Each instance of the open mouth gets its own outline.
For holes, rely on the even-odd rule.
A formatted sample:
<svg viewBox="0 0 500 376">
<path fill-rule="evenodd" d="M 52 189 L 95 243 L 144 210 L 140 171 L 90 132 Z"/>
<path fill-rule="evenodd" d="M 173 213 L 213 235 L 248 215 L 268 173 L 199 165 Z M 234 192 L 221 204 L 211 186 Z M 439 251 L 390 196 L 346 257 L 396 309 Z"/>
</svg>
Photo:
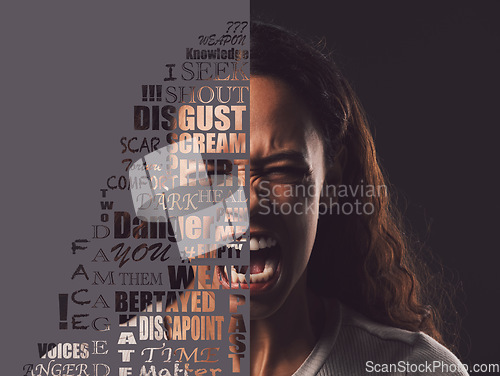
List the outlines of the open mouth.
<svg viewBox="0 0 500 376">
<path fill-rule="evenodd" d="M 250 240 L 250 253 L 249 278 L 246 274 L 248 270 L 246 266 L 239 269 L 231 265 L 230 274 L 228 272 L 228 267 L 219 267 L 223 287 L 232 289 L 237 288 L 249 288 L 253 291 L 262 291 L 270 288 L 277 282 L 280 272 L 280 258 L 281 248 L 278 241 L 275 236 L 268 234 L 256 235 L 252 234 Z"/>
</svg>

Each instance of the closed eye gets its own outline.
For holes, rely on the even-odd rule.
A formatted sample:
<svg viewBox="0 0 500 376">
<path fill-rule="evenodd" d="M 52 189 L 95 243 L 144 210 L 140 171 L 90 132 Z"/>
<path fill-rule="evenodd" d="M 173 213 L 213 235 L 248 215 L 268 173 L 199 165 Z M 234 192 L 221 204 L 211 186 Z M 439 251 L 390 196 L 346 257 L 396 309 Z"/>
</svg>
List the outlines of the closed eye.
<svg viewBox="0 0 500 376">
<path fill-rule="evenodd" d="M 261 173 L 262 178 L 267 179 L 272 182 L 277 184 L 284 183 L 293 183 L 301 181 L 311 175 L 311 172 L 309 168 L 300 166 L 277 166 L 275 167 L 269 167 L 262 170 Z"/>
</svg>

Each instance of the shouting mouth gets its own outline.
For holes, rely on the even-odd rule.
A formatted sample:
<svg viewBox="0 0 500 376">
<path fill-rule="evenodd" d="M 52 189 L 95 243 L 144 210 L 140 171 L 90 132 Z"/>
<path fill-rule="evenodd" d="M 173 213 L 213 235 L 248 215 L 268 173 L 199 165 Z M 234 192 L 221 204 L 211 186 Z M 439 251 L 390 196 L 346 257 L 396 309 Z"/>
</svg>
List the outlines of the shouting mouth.
<svg viewBox="0 0 500 376">
<path fill-rule="evenodd" d="M 277 281 L 280 274 L 280 260 L 281 248 L 279 242 L 276 237 L 270 234 L 260 234 L 258 235 L 252 234 L 250 240 L 250 263 L 249 267 L 242 267 L 238 270 L 235 266 L 231 266 L 229 276 L 228 267 L 218 267 L 221 281 L 224 288 L 229 288 L 234 289 L 241 288 L 246 289 L 250 288 L 251 292 L 258 292 L 267 290 L 273 287 Z M 246 274 L 249 268 L 249 275 Z"/>
</svg>

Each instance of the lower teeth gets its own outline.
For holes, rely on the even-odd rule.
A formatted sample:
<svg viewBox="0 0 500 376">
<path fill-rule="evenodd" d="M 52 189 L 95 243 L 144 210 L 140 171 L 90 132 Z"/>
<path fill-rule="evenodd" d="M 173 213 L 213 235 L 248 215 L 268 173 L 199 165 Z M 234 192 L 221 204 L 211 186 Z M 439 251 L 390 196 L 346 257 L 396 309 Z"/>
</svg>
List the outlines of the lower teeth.
<svg viewBox="0 0 500 376">
<path fill-rule="evenodd" d="M 250 274 L 250 283 L 265 282 L 272 278 L 276 270 L 276 261 L 272 260 L 267 260 L 263 271 L 259 273 Z M 247 283 L 246 275 L 241 273 L 237 273 L 234 267 L 231 265 L 231 283 Z M 225 268 L 226 276 L 228 276 L 228 271 L 226 266 Z"/>
</svg>

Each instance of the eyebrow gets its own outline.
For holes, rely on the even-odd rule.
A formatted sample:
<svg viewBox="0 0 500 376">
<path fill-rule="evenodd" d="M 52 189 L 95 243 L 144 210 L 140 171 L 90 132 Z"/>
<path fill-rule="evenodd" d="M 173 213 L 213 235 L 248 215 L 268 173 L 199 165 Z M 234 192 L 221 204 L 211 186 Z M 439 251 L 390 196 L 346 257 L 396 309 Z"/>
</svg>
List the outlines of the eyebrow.
<svg viewBox="0 0 500 376">
<path fill-rule="evenodd" d="M 287 161 L 302 164 L 306 164 L 306 161 L 304 157 L 303 153 L 293 150 L 287 150 L 282 152 L 276 153 L 269 156 L 263 158 L 253 159 L 251 161 L 251 168 L 259 168 L 265 165 L 270 164 L 276 162 Z"/>
</svg>

